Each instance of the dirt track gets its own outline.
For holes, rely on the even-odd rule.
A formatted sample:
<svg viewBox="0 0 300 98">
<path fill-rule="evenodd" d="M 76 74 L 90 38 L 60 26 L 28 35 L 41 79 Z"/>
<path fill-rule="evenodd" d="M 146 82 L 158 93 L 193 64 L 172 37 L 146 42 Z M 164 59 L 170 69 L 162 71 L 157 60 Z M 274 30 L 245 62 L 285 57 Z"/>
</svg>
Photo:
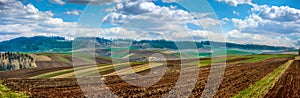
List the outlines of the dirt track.
<svg viewBox="0 0 300 98">
<path fill-rule="evenodd" d="M 299 62 L 294 62 L 282 76 L 275 85 L 270 91 L 271 92 L 267 93 L 265 97 L 268 98 L 299 98 L 300 96 L 300 64 L 297 63 Z"/>
<path fill-rule="evenodd" d="M 276 59 L 271 59 L 261 62 L 251 63 L 235 64 L 231 63 L 227 65 L 226 69 L 225 76 L 219 89 L 215 97 L 229 97 L 248 87 L 249 85 L 254 83 L 259 80 L 279 66 L 285 63 L 290 58 L 278 58 Z M 11 88 L 15 91 L 23 91 L 34 97 L 83 97 L 83 94 L 80 89 L 77 83 L 76 84 L 76 79 L 32 79 L 34 80 L 28 79 L 5 79 L 4 84 Z M 154 85 L 150 87 L 136 87 L 128 84 L 122 80 L 117 76 L 106 77 L 106 82 L 108 87 L 116 94 L 122 97 L 158 97 L 170 91 L 177 81 L 179 74 L 180 66 L 168 66 L 167 72 L 159 82 Z M 208 67 L 201 67 L 198 80 L 197 85 L 193 91 L 191 97 L 200 97 L 203 91 L 210 69 L 209 65 Z M 157 77 L 148 77 L 141 82 L 150 81 Z M 188 76 L 190 76 L 189 73 L 185 74 L 187 81 L 189 80 Z M 185 84 L 180 86 L 185 87 Z"/>
</svg>

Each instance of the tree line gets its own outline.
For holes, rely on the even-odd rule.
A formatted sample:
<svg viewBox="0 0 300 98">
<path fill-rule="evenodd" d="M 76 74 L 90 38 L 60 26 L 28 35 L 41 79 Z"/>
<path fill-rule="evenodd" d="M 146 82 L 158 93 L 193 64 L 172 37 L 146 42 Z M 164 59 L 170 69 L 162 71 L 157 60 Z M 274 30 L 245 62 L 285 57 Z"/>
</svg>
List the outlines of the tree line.
<svg viewBox="0 0 300 98">
<path fill-rule="evenodd" d="M 226 43 L 222 42 L 200 41 L 181 41 L 159 40 L 143 40 L 121 39 L 108 39 L 97 37 L 79 37 L 74 40 L 67 40 L 63 37 L 56 37 L 58 36 L 50 37 L 40 36 L 36 36 L 34 37 L 21 37 L 14 39 L 6 41 L 0 42 L 0 52 L 3 51 L 10 51 L 17 52 L 15 51 L 28 52 L 63 52 L 72 51 L 72 45 L 74 41 L 76 42 L 76 46 L 81 47 L 82 45 L 82 47 L 88 44 L 95 44 L 95 43 L 89 43 L 93 41 L 97 42 L 96 43 L 96 48 L 97 47 L 110 47 L 110 45 L 115 45 L 112 43 L 117 42 L 130 42 L 132 47 L 132 48 L 141 49 L 151 48 L 170 49 L 175 49 L 198 48 L 202 48 L 206 46 L 214 45 L 219 46 L 225 46 L 228 48 L 237 48 L 241 49 L 258 50 L 284 50 L 293 49 L 289 47 L 269 46 L 265 45 L 245 44 Z"/>
</svg>

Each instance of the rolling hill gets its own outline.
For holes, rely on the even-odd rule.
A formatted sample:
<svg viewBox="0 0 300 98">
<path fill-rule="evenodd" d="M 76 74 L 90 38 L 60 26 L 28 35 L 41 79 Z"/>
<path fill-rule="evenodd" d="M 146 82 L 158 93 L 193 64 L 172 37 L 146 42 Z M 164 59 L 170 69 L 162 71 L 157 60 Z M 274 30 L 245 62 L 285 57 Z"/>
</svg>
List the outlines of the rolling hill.
<svg viewBox="0 0 300 98">
<path fill-rule="evenodd" d="M 33 37 L 21 37 L 5 41 L 0 42 L 0 52 L 8 52 L 6 51 L 15 52 L 67 52 L 72 50 L 72 43 L 76 41 L 79 41 L 80 45 L 77 45 L 76 45 L 78 49 L 82 45 L 86 45 L 85 41 L 91 40 L 92 41 L 96 40 L 96 47 L 101 47 L 101 48 L 105 47 L 108 48 L 112 46 L 125 45 L 130 45 L 132 50 L 133 49 L 167 49 L 176 50 L 179 48 L 175 45 L 178 44 L 184 45 L 187 46 L 183 48 L 189 49 L 188 45 L 196 45 L 197 48 L 210 48 L 209 46 L 212 44 L 216 45 L 221 44 L 224 46 L 224 43 L 222 42 L 198 41 L 200 42 L 188 41 L 180 41 L 158 40 L 139 40 L 141 41 L 126 39 L 108 39 L 96 37 L 83 37 L 75 38 L 75 40 L 67 40 L 63 37 L 54 36 L 52 37 L 39 36 L 35 36 Z M 290 47 L 286 47 L 270 46 L 264 45 L 244 44 L 226 43 L 226 47 L 228 48 L 232 48 L 248 50 L 289 50 L 294 49 Z"/>
</svg>

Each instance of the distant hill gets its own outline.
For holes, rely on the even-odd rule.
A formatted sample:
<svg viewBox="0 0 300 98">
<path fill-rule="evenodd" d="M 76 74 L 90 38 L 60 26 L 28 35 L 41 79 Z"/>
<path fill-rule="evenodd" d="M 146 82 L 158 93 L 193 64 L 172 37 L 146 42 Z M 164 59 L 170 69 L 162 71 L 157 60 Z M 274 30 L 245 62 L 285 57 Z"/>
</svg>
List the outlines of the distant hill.
<svg viewBox="0 0 300 98">
<path fill-rule="evenodd" d="M 64 39 L 66 38 L 60 37 L 48 37 L 40 36 L 37 36 L 33 37 L 21 37 L 13 39 L 6 41 L 0 42 L 0 51 L 4 52 L 7 51 L 15 52 L 19 51 L 20 52 L 36 52 L 53 51 L 70 51 L 72 46 L 72 41 L 68 41 Z"/>
<path fill-rule="evenodd" d="M 159 48 L 162 49 L 178 49 L 178 47 L 184 46 L 185 47 L 179 49 L 190 48 L 189 47 L 189 45 L 195 45 L 196 42 L 196 48 L 204 48 L 205 46 L 209 46 L 212 44 L 216 45 L 217 44 L 225 44 L 221 42 L 200 41 L 202 42 L 186 41 L 179 41 L 157 40 L 143 40 L 139 41 L 127 39 L 108 39 L 96 37 L 81 37 L 77 38 L 74 40 L 67 40 L 63 37 L 50 37 L 41 36 L 37 36 L 33 37 L 21 37 L 13 39 L 6 41 L 0 42 L 0 51 L 4 52 L 8 51 L 13 52 L 63 52 L 72 51 L 72 44 L 75 40 L 77 46 L 73 48 L 79 48 L 86 45 L 90 44 L 94 40 L 96 40 L 96 46 L 101 48 L 105 47 L 116 46 L 126 46 L 130 45 L 132 47 L 130 48 L 139 49 Z M 293 48 L 285 47 L 270 46 L 264 45 L 244 44 L 226 43 L 227 48 L 233 48 L 251 50 L 289 50 Z M 177 46 L 177 45 L 181 45 L 182 46 Z"/>
<path fill-rule="evenodd" d="M 263 45 L 247 44 L 242 44 L 230 43 L 226 43 L 226 47 L 229 48 L 245 49 L 246 50 L 289 50 L 293 49 L 292 47 L 288 47 L 274 46 Z M 218 44 L 223 44 L 225 43 L 215 42 L 204 41 L 203 40 L 202 45 L 210 45 L 211 43 Z"/>
</svg>

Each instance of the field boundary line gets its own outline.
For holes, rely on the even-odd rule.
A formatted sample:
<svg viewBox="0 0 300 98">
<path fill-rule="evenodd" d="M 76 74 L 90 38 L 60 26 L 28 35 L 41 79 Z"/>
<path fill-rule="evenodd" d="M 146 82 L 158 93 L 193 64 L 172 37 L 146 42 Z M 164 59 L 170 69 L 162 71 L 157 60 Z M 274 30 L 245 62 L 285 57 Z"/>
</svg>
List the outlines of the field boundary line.
<svg viewBox="0 0 300 98">
<path fill-rule="evenodd" d="M 147 70 L 153 68 L 158 67 L 163 65 L 164 64 L 157 63 L 151 67 L 150 66 L 149 64 L 145 64 L 132 67 L 119 70 L 117 71 L 119 72 L 116 71 L 102 76 L 108 76 L 119 75 L 123 75 L 135 73 Z M 131 68 L 132 70 L 134 72 L 131 72 Z"/>
<path fill-rule="evenodd" d="M 232 98 L 253 98 L 253 97 L 257 98 L 261 98 L 265 96 L 272 87 L 274 87 L 275 84 L 278 80 L 286 71 L 294 61 L 295 60 L 289 60 L 289 61 L 275 69 L 270 73 L 260 80 L 256 82 L 257 83 L 251 85 L 247 88 L 245 90 L 241 91 Z"/>
<path fill-rule="evenodd" d="M 75 75 L 76 74 L 75 71 L 72 72 L 63 74 L 61 74 L 56 76 L 50 77 L 53 78 L 67 78 Z M 76 71 L 77 73 L 81 73 L 93 71 L 96 70 L 97 72 L 99 68 L 97 67 L 92 67 L 94 66 L 83 69 L 80 69 Z"/>
<path fill-rule="evenodd" d="M 51 72 L 45 73 L 38 75 L 30 77 L 30 79 L 41 78 L 46 78 L 44 77 L 51 78 L 51 77 L 46 77 L 50 75 L 51 76 L 51 75 L 58 76 L 54 74 L 62 73 L 66 74 L 64 73 L 69 73 L 75 70 L 80 70 L 87 69 L 92 67 L 94 66 L 81 66 L 83 67 L 79 67 L 67 69 L 59 70 Z"/>
</svg>

